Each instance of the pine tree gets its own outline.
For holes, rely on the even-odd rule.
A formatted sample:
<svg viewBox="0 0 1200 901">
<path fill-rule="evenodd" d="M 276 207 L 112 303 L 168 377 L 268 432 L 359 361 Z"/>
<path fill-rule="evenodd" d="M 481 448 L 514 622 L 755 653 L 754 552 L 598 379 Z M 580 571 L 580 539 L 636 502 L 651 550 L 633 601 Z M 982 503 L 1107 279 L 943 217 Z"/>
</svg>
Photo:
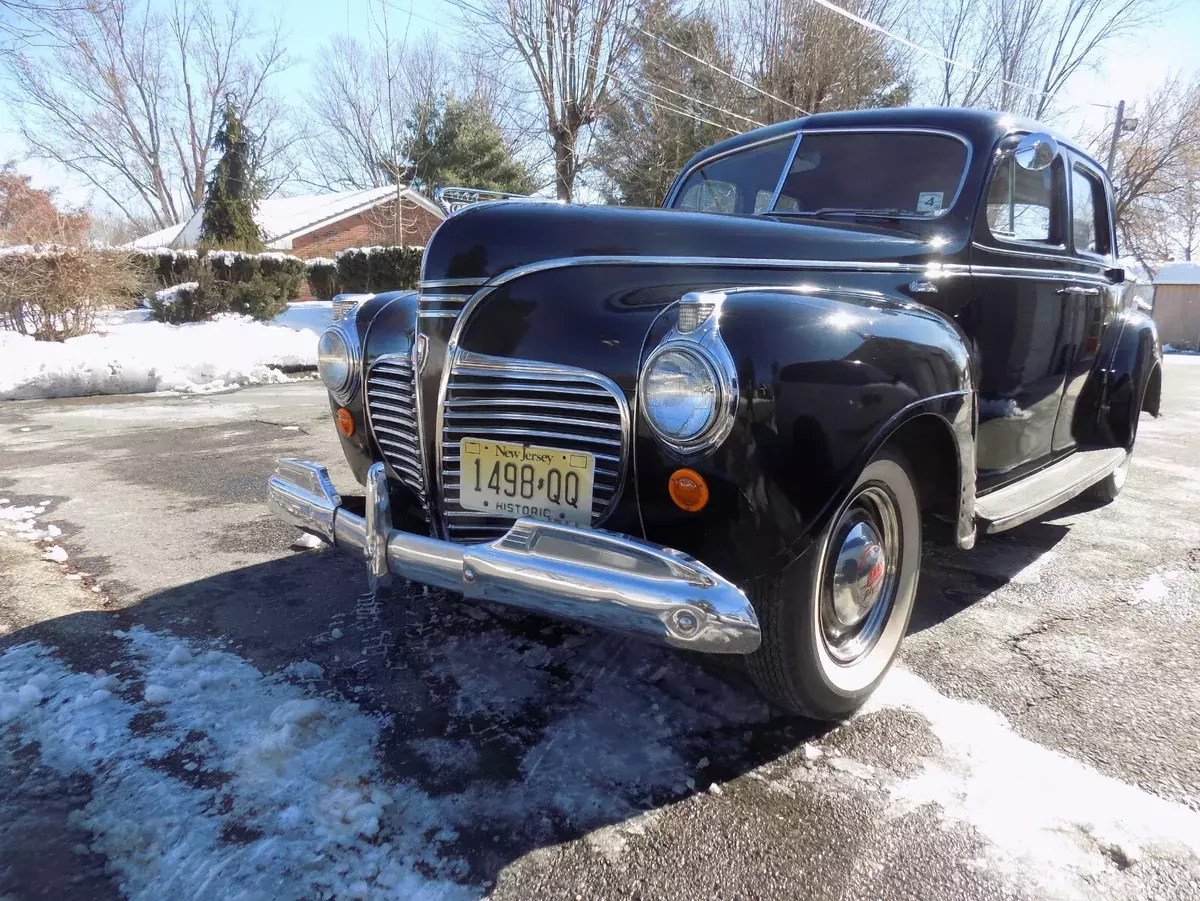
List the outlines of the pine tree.
<svg viewBox="0 0 1200 901">
<path fill-rule="evenodd" d="M 261 179 L 255 170 L 256 138 L 246 125 L 233 101 L 227 100 L 223 115 L 224 120 L 214 139 L 213 147 L 223 153 L 207 185 L 201 228 L 201 245 L 206 247 L 256 252 L 264 250 L 261 233 L 254 219 L 254 212 L 262 192 Z"/>
</svg>

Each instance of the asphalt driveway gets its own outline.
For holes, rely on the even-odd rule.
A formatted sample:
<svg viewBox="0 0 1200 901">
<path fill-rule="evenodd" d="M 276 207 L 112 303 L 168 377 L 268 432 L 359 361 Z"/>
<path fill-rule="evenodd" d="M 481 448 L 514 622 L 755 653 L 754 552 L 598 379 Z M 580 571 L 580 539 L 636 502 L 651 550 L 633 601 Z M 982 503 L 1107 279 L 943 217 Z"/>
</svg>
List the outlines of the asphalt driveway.
<svg viewBox="0 0 1200 901">
<path fill-rule="evenodd" d="M 781 718 L 721 674 L 665 650 L 400 584 L 371 596 L 362 568 L 331 550 L 291 549 L 296 533 L 271 519 L 263 503 L 265 478 L 277 456 L 325 460 L 339 487 L 355 489 L 338 451 L 323 390 L 312 381 L 201 397 L 118 397 L 0 404 L 0 542 L 0 899 L 81 897 L 725 898 L 1200 898 L 1200 361 L 1168 357 L 1163 419 L 1143 419 L 1133 470 L 1118 502 L 1099 509 L 1079 503 L 964 552 L 927 546 L 917 610 L 899 665 L 868 709 L 837 729 Z"/>
</svg>

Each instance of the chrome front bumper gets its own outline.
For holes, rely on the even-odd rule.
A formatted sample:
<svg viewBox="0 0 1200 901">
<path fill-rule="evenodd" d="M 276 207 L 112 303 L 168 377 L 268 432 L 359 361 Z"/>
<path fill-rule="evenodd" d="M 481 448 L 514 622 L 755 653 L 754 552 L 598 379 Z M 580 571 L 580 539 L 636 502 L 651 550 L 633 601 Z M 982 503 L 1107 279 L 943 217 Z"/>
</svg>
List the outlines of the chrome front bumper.
<svg viewBox="0 0 1200 901">
<path fill-rule="evenodd" d="M 384 464 L 373 464 L 368 475 L 365 519 L 344 509 L 323 465 L 294 459 L 282 459 L 268 483 L 269 501 L 278 518 L 366 561 L 371 577 L 396 576 L 460 593 L 466 598 L 490 601 L 696 651 L 745 654 L 758 649 L 761 636 L 757 618 L 746 596 L 734 585 L 686 554 L 609 532 L 519 519 L 505 535 L 488 544 L 464 545 L 392 529 Z"/>
</svg>

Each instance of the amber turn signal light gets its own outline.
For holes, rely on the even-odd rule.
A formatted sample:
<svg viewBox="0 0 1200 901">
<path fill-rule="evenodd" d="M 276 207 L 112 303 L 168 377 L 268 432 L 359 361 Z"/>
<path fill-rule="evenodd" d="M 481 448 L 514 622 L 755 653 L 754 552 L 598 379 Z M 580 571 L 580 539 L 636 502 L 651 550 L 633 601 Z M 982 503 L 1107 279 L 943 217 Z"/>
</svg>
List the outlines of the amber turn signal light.
<svg viewBox="0 0 1200 901">
<path fill-rule="evenodd" d="M 349 410 L 345 408 L 339 408 L 336 412 L 335 417 L 335 421 L 338 432 L 344 437 L 349 438 L 353 436 L 355 432 L 355 425 L 353 417 Z"/>
<path fill-rule="evenodd" d="M 668 488 L 670 497 L 679 508 L 689 512 L 697 512 L 705 507 L 709 499 L 709 492 L 706 482 L 698 473 L 690 469 L 678 469 L 669 477 Z"/>
</svg>

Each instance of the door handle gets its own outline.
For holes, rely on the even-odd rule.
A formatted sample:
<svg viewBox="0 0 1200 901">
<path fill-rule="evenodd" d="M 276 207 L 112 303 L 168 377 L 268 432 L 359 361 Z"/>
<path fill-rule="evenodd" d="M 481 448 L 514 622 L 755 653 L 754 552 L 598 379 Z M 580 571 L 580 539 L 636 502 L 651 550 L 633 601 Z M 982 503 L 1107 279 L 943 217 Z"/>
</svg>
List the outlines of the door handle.
<svg viewBox="0 0 1200 901">
<path fill-rule="evenodd" d="M 1086 287 L 1073 285 L 1062 287 L 1057 289 L 1056 293 L 1062 295 L 1072 294 L 1086 296 L 1098 296 L 1100 293 L 1100 289 L 1096 287 Z"/>
</svg>

